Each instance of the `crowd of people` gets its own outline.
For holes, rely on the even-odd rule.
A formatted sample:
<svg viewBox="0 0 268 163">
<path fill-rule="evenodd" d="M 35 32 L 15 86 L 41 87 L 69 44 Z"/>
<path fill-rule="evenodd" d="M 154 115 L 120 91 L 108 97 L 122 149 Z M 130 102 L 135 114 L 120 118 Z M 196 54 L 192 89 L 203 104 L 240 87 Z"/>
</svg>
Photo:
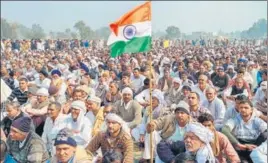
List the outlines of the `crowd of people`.
<svg viewBox="0 0 268 163">
<path fill-rule="evenodd" d="M 267 163 L 267 49 L 264 48 L 268 40 L 236 40 L 232 41 L 222 40 L 198 41 L 184 40 L 170 41 L 169 46 L 165 48 L 162 40 L 153 40 L 152 51 L 143 53 L 124 54 L 115 58 L 109 58 L 109 47 L 105 46 L 105 41 L 67 40 L 1 40 L 1 154 L 0 161 L 8 163 L 108 163 L 132 163 L 136 162 L 135 151 L 141 151 L 142 155 L 138 162 L 143 163 L 150 162 L 151 157 L 150 150 L 152 145 L 154 163 L 176 163 L 187 162 L 210 163 L 237 163 L 242 162 Z"/>
</svg>

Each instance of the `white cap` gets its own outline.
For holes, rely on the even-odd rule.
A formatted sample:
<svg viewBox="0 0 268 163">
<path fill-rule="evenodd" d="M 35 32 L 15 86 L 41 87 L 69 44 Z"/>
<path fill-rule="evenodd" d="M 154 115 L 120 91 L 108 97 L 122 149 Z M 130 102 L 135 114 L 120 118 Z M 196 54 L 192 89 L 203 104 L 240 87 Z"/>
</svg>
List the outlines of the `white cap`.
<svg viewBox="0 0 268 163">
<path fill-rule="evenodd" d="M 49 93 L 47 89 L 45 88 L 41 88 L 37 90 L 36 95 L 39 96 L 44 96 L 48 97 L 49 95 Z"/>
</svg>

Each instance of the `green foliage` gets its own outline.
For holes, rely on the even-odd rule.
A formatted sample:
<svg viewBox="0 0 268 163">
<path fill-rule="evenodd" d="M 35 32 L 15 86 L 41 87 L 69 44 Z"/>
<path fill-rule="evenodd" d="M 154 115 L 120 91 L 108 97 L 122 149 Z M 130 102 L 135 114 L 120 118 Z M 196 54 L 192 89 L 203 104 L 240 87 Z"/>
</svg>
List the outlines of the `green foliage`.
<svg viewBox="0 0 268 163">
<path fill-rule="evenodd" d="M 181 34 L 180 29 L 178 27 L 174 26 L 168 26 L 166 30 L 167 35 L 166 35 L 168 39 L 176 39 L 180 38 Z"/>
<path fill-rule="evenodd" d="M 241 37 L 244 38 L 256 39 L 257 38 L 262 38 L 266 37 L 267 31 L 267 20 L 265 19 L 260 19 L 252 25 L 248 30 L 245 30 L 241 32 Z"/>
</svg>

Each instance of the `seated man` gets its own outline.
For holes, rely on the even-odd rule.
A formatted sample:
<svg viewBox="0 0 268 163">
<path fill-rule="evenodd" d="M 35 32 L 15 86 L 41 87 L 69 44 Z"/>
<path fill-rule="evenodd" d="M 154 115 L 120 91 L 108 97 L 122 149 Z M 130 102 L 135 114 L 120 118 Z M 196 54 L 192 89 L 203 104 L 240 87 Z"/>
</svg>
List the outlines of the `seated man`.
<svg viewBox="0 0 268 163">
<path fill-rule="evenodd" d="M 223 124 L 223 120 L 225 112 L 225 106 L 222 100 L 217 97 L 217 93 L 216 89 L 215 89 L 211 87 L 207 88 L 205 92 L 206 94 L 207 100 L 204 101 L 202 105 L 203 107 L 208 108 L 208 109 L 213 117 L 216 129 L 219 131 L 222 128 Z"/>
<path fill-rule="evenodd" d="M 141 123 L 142 119 L 142 108 L 140 104 L 137 101 L 133 100 L 133 94 L 132 90 L 128 87 L 125 87 L 122 92 L 123 96 L 122 100 L 119 101 L 115 103 L 115 105 L 113 109 L 115 113 L 119 115 L 128 125 L 128 126 L 131 130 L 131 134 L 134 138 L 137 143 L 138 143 L 140 134 L 139 133 L 139 129 L 136 127 Z"/>
<path fill-rule="evenodd" d="M 213 133 L 202 125 L 198 123 L 189 123 L 186 128 L 186 132 L 184 138 L 185 145 L 186 151 L 185 153 L 194 156 L 194 160 L 198 163 L 203 163 L 210 162 L 208 163 L 215 162 L 215 155 L 214 157 L 213 151 L 210 145 L 211 142 L 213 141 L 214 137 Z"/>
<path fill-rule="evenodd" d="M 101 148 L 102 153 L 104 154 L 111 149 L 116 149 L 122 153 L 123 155 L 123 162 L 130 163 L 134 161 L 133 145 L 133 141 L 131 137 L 129 128 L 128 127 L 121 117 L 113 113 L 109 113 L 106 117 L 107 130 L 103 132 L 103 131 L 99 132 L 95 137 L 93 137 L 89 144 L 86 148 L 87 153 L 91 154 L 93 156 L 98 149 Z M 103 160 L 99 156 L 98 160 Z"/>
<path fill-rule="evenodd" d="M 239 155 L 241 160 L 246 160 L 251 161 L 250 157 L 249 156 L 252 150 L 254 149 L 267 139 L 266 130 L 267 132 L 267 123 L 262 120 L 254 114 L 252 106 L 252 104 L 250 101 L 246 100 L 247 101 L 241 101 L 239 105 L 239 114 L 234 118 L 228 120 L 222 129 L 222 133 L 226 135 L 230 141 L 235 147 Z"/>
<path fill-rule="evenodd" d="M 240 162 L 240 159 L 237 154 L 235 150 L 230 142 L 227 137 L 223 134 L 217 131 L 216 131 L 214 119 L 213 119 L 212 115 L 205 113 L 206 114 L 202 114 L 198 119 L 199 123 L 211 130 L 214 135 L 214 140 L 210 144 L 212 148 L 214 155 L 219 162 L 222 163 L 226 163 L 226 159 L 227 159 L 231 162 L 236 163 Z"/>
<path fill-rule="evenodd" d="M 101 99 L 97 97 L 93 96 L 89 97 L 88 97 L 86 102 L 87 110 L 88 111 L 86 115 L 92 123 L 93 125 L 92 132 L 92 136 L 95 136 L 99 131 L 101 126 L 104 121 L 103 114 L 103 109 L 100 107 L 101 103 Z"/>
<path fill-rule="evenodd" d="M 76 163 L 80 162 L 83 163 L 91 162 L 92 161 L 92 157 L 86 153 L 85 149 L 80 146 L 78 146 L 74 138 L 73 137 L 71 130 L 65 128 L 61 130 L 60 130 L 56 137 L 55 141 L 56 153 L 56 154 L 52 156 L 50 163 L 67 163 L 71 162 Z"/>
<path fill-rule="evenodd" d="M 187 124 L 191 121 L 189 107 L 184 101 L 181 101 L 175 110 L 175 115 L 173 115 L 163 116 L 159 118 L 154 120 L 147 125 L 147 132 L 149 133 L 155 131 L 153 130 L 160 131 L 160 136 L 162 140 L 158 145 L 159 147 L 163 149 L 160 153 L 157 148 L 157 153 L 159 157 L 160 158 L 156 157 L 156 161 L 161 161 L 158 159 L 160 159 L 165 162 L 169 162 L 171 160 L 175 157 L 174 153 L 172 152 L 168 143 L 169 142 L 171 142 L 182 141 L 185 133 L 185 128 Z M 166 153 L 168 152 L 169 154 Z"/>
<path fill-rule="evenodd" d="M 248 97 L 244 95 L 238 95 L 235 99 L 235 106 L 227 109 L 224 116 L 224 122 L 226 122 L 230 119 L 234 118 L 239 114 L 239 110 L 238 108 L 241 101 L 248 100 Z M 263 115 L 260 111 L 254 108 L 253 107 L 253 111 L 255 115 L 265 121 L 267 121 L 267 116 Z"/>
<path fill-rule="evenodd" d="M 6 105 L 7 116 L 3 119 L 2 119 L 0 123 L 1 127 L 3 130 L 6 136 L 8 136 L 9 135 L 12 122 L 17 119 L 23 117 L 28 117 L 28 115 L 24 114 L 20 109 L 20 104 L 17 102 L 7 102 Z M 34 132 L 35 128 L 33 124 L 32 122 L 31 124 L 31 128 Z M 2 138 L 2 135 L 1 136 Z"/>
<path fill-rule="evenodd" d="M 7 140 L 7 144 L 9 148 L 9 152 L 8 153 L 18 162 L 34 162 L 43 163 L 47 161 L 49 157 L 46 147 L 44 143 L 40 137 L 34 132 L 30 130 L 31 120 L 29 117 L 22 117 L 12 122 L 10 133 L 10 135 Z"/>
</svg>

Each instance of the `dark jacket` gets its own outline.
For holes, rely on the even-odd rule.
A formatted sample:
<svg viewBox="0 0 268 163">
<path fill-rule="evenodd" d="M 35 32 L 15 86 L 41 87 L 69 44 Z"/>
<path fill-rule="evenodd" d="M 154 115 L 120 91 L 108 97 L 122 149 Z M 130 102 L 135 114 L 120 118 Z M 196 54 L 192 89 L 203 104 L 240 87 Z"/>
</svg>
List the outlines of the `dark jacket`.
<svg viewBox="0 0 268 163">
<path fill-rule="evenodd" d="M 12 120 L 8 117 L 6 116 L 0 123 L 1 128 L 2 128 L 6 135 L 7 136 L 9 135 L 12 122 L 17 119 L 22 117 L 26 117 L 27 115 L 22 112 L 20 114 Z M 34 126 L 32 122 L 31 127 L 31 128 L 34 132 Z"/>
<path fill-rule="evenodd" d="M 24 163 L 45 163 L 48 159 L 49 157 L 48 152 L 46 148 L 46 146 L 41 138 L 35 133 L 31 131 L 30 131 L 27 136 L 25 142 L 22 147 L 19 146 L 20 142 L 15 140 L 11 140 L 10 137 L 7 140 L 7 144 L 9 148 L 9 153 L 17 162 Z"/>
</svg>

